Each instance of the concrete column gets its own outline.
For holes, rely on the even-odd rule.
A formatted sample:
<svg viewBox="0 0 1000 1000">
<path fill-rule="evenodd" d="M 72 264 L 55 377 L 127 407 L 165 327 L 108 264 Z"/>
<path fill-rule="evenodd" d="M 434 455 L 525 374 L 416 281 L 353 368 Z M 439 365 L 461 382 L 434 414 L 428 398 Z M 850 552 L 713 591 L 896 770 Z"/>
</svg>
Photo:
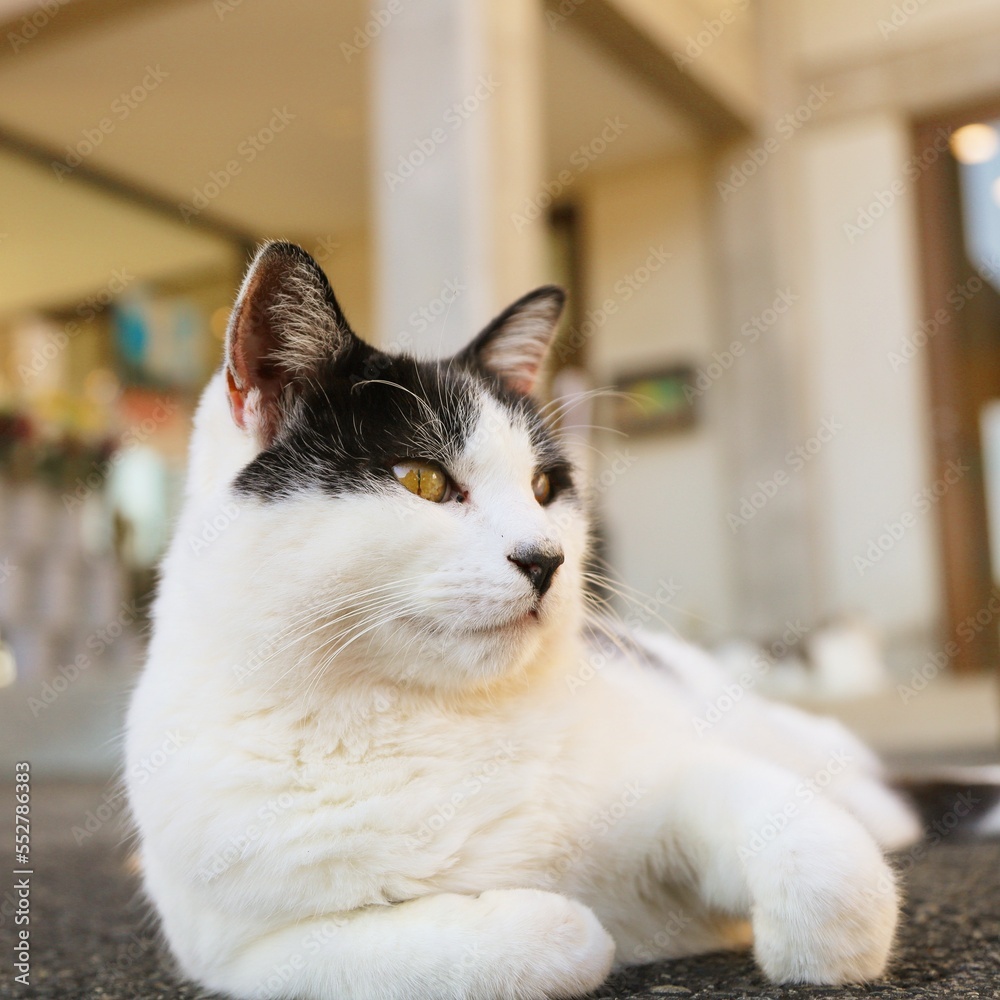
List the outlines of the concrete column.
<svg viewBox="0 0 1000 1000">
<path fill-rule="evenodd" d="M 801 101 L 788 61 L 790 26 L 783 0 L 766 0 L 757 7 L 761 42 L 760 64 L 762 107 L 756 132 L 720 151 L 712 181 L 720 260 L 721 315 L 719 348 L 743 339 L 744 324 L 761 322 L 765 330 L 734 366 L 725 382 L 731 492 L 729 509 L 743 519 L 733 530 L 733 561 L 736 583 L 737 626 L 746 634 L 764 640 L 782 633 L 788 622 L 802 621 L 809 628 L 815 624 L 817 579 L 815 513 L 809 505 L 811 468 L 800 470 L 787 457 L 803 437 L 802 362 L 796 331 L 800 328 L 803 291 L 797 284 L 795 225 L 790 197 L 796 180 L 789 146 L 801 138 L 775 131 L 775 121 Z M 746 182 L 733 191 L 733 171 L 752 157 L 750 150 L 765 161 L 744 170 Z"/>
<path fill-rule="evenodd" d="M 762 176 L 727 202 L 718 204 L 717 221 L 721 290 L 719 351 L 726 351 L 734 341 L 741 341 L 746 324 L 760 323 L 765 329 L 717 387 L 725 396 L 724 414 L 727 427 L 729 490 L 726 507 L 739 521 L 729 522 L 735 582 L 736 630 L 763 641 L 782 633 L 789 621 L 803 620 L 808 628 L 814 623 L 814 536 L 810 529 L 806 479 L 789 464 L 787 455 L 796 445 L 797 418 L 794 386 L 795 352 L 791 342 L 794 314 L 777 314 L 774 305 L 802 297 L 775 247 L 773 189 L 769 178 Z M 727 179 L 729 160 L 724 157 L 716 177 Z"/>
<path fill-rule="evenodd" d="M 544 279 L 545 226 L 516 230 L 511 216 L 542 185 L 541 11 L 533 0 L 398 0 L 401 9 L 387 22 L 373 48 L 372 168 L 376 242 L 376 321 L 381 343 L 427 354 L 448 353 L 463 345 L 507 301 Z"/>
</svg>

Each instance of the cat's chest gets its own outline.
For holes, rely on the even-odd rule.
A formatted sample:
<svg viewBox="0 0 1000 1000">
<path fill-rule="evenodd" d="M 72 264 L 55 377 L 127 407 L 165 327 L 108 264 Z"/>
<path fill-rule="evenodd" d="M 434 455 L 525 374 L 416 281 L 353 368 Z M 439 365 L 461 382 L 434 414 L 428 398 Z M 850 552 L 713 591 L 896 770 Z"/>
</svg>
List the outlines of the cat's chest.
<svg viewBox="0 0 1000 1000">
<path fill-rule="evenodd" d="M 553 729 L 496 714 L 462 718 L 439 713 L 408 713 L 386 704 L 376 718 L 366 718 L 364 726 L 336 726 L 318 716 L 288 730 L 286 737 L 255 746 L 273 790 L 281 789 L 298 814 L 309 816 L 357 862 L 359 850 L 375 861 L 381 855 L 416 878 L 435 877 L 452 866 L 457 856 L 502 857 L 510 845 L 528 835 L 537 848 L 560 837 L 553 827 L 552 803 L 561 797 L 562 746 Z"/>
<path fill-rule="evenodd" d="M 437 716 L 395 716 L 387 711 L 377 719 L 371 719 L 363 726 L 329 727 L 321 724 L 300 729 L 282 746 L 279 741 L 272 748 L 274 765 L 286 774 L 292 786 L 346 802 L 385 801 L 415 807 L 420 804 L 447 802 L 451 811 L 460 810 L 473 798 L 532 796 L 546 780 L 559 753 L 554 741 L 494 718 L 462 720 Z"/>
</svg>

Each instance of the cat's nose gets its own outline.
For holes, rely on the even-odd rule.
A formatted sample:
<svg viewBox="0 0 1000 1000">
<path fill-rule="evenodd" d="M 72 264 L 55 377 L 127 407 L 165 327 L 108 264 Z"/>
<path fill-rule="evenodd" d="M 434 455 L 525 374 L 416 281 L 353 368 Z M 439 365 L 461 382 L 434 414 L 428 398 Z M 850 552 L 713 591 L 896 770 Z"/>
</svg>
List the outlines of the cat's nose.
<svg viewBox="0 0 1000 1000">
<path fill-rule="evenodd" d="M 507 558 L 527 576 L 538 595 L 543 596 L 548 590 L 557 569 L 564 561 L 564 556 L 562 552 L 552 550 L 534 549 L 524 549 L 516 552 Z"/>
</svg>

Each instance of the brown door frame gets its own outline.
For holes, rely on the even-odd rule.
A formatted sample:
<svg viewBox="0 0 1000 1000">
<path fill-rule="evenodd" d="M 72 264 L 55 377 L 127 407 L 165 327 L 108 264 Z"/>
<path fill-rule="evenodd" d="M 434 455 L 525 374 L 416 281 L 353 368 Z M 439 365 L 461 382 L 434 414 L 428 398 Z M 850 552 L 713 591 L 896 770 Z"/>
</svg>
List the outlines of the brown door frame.
<svg viewBox="0 0 1000 1000">
<path fill-rule="evenodd" d="M 1000 100 L 947 110 L 916 121 L 913 127 L 914 152 L 919 171 L 916 181 L 916 191 L 924 318 L 934 317 L 939 308 L 952 316 L 948 297 L 964 279 L 957 261 L 963 239 L 961 218 L 955 211 L 954 170 L 947 147 L 942 148 L 943 130 L 949 134 L 965 124 L 1000 119 Z M 991 598 L 992 582 L 974 571 L 986 543 L 986 504 L 978 478 L 965 477 L 951 486 L 936 505 L 946 633 L 943 638 L 952 670 L 963 675 L 997 667 L 997 620 L 981 632 L 982 641 L 963 641 L 960 626 L 969 617 L 987 606 Z M 957 320 L 943 325 L 926 343 L 934 480 L 944 476 L 950 464 L 963 456 L 961 436 L 946 417 L 957 410 L 963 391 L 957 345 L 965 317 L 958 315 Z"/>
</svg>

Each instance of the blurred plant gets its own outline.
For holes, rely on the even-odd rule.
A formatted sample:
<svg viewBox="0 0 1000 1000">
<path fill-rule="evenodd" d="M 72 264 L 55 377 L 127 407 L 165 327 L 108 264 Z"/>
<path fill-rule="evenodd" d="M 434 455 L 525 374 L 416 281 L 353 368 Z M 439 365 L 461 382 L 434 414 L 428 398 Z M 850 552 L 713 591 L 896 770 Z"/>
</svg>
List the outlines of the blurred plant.
<svg viewBox="0 0 1000 1000">
<path fill-rule="evenodd" d="M 56 437 L 44 437 L 32 419 L 21 412 L 0 412 L 0 477 L 19 482 L 30 480 L 40 481 L 56 489 L 66 489 L 80 477 L 86 475 L 96 466 L 100 467 L 112 456 L 118 444 L 108 436 L 91 442 L 75 434 L 66 432 Z"/>
</svg>

